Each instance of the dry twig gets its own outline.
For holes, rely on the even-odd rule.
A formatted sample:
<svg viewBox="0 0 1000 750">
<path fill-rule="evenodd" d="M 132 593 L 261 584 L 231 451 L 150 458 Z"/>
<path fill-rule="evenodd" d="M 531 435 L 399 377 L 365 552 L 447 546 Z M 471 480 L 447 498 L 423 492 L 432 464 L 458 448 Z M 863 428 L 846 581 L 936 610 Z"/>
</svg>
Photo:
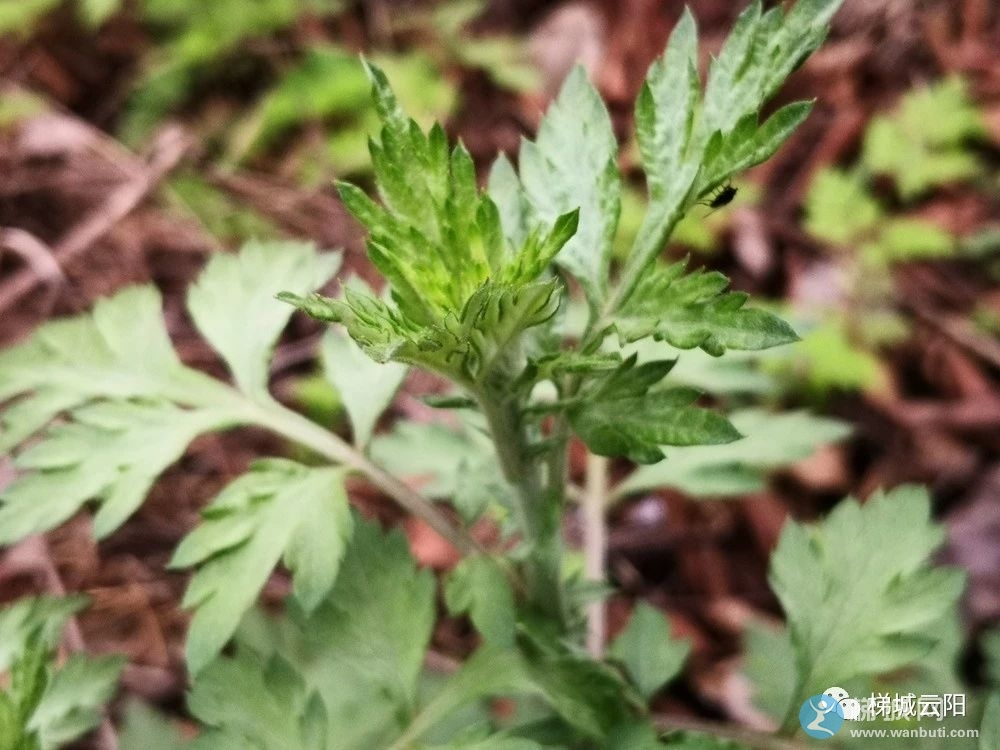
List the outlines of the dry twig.
<svg viewBox="0 0 1000 750">
<path fill-rule="evenodd" d="M 177 126 L 163 130 L 155 141 L 147 162 L 146 170 L 133 179 L 126 182 L 109 195 L 102 203 L 68 231 L 52 248 L 52 255 L 58 263 L 59 267 L 64 268 L 74 259 L 110 231 L 140 203 L 180 161 L 187 150 L 189 143 L 183 131 Z M 21 271 L 0 287 L 0 313 L 12 307 L 33 290 L 42 278 L 32 267 Z"/>
</svg>

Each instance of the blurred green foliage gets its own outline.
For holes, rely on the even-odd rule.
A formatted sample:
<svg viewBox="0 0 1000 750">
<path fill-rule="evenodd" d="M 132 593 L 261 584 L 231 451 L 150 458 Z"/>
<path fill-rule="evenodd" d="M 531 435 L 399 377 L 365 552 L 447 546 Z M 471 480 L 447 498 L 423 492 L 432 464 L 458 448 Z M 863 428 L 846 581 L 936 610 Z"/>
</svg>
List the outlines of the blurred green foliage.
<svg viewBox="0 0 1000 750">
<path fill-rule="evenodd" d="M 955 236 L 929 221 L 914 217 L 889 215 L 872 193 L 862 171 L 856 169 L 847 171 L 830 168 L 819 171 L 806 197 L 806 227 L 813 235 L 834 245 L 855 247 L 862 262 L 869 266 L 884 266 L 895 262 L 945 257 L 954 253 L 957 247 Z"/>
<path fill-rule="evenodd" d="M 127 4 L 119 0 L 77 0 L 73 5 L 80 24 L 94 33 L 115 13 L 130 14 L 138 21 L 147 40 L 118 118 L 117 135 L 130 146 L 139 144 L 168 117 L 182 114 L 194 123 L 210 156 L 219 152 L 221 166 L 231 168 L 281 149 L 298 129 L 312 124 L 322 136 L 308 140 L 294 175 L 308 186 L 328 182 L 332 175 L 368 171 L 367 136 L 379 123 L 368 96 L 369 85 L 357 52 L 334 42 L 344 36 L 334 30 L 355 4 L 349 0 L 142 0 Z M 541 84 L 521 39 L 505 34 L 472 35 L 468 28 L 486 8 L 484 0 L 452 0 L 423 7 L 395 9 L 370 36 L 380 41 L 365 53 L 393 79 L 402 105 L 423 125 L 448 118 L 459 102 L 459 87 L 452 73 L 458 69 L 482 71 L 497 87 L 515 91 L 533 90 Z M 27 38 L 41 28 L 47 15 L 63 6 L 66 0 L 0 0 L 0 33 Z M 0 113 L 0 127 L 36 113 L 44 104 L 22 96 L 5 96 Z M 221 201 L 204 187 L 188 180 L 176 190 L 208 196 L 209 205 L 219 209 Z M 238 229 L 238 240 L 252 236 L 256 225 L 239 222 L 223 230 L 223 237 Z"/>
<path fill-rule="evenodd" d="M 909 336 L 909 321 L 896 306 L 901 293 L 895 286 L 891 267 L 897 263 L 938 260 L 960 255 L 972 260 L 989 258 L 1000 244 L 988 229 L 964 238 L 926 217 L 920 205 L 933 189 L 983 176 L 985 168 L 976 155 L 974 142 L 985 134 L 980 113 L 969 98 L 965 81 L 954 76 L 905 94 L 893 110 L 873 118 L 864 136 L 859 162 L 844 168 L 823 168 L 817 173 L 806 195 L 804 225 L 808 232 L 838 250 L 835 260 L 847 278 L 843 309 L 826 311 L 823 321 L 806 335 L 796 354 L 795 375 L 805 378 L 815 397 L 832 390 L 876 389 L 884 382 L 875 352 L 878 347 L 893 344 Z M 888 178 L 894 190 L 887 191 L 879 178 Z"/>
<path fill-rule="evenodd" d="M 897 107 L 889 114 L 874 117 L 870 123 L 864 140 L 862 162 L 871 173 L 888 175 L 892 177 L 902 198 L 909 202 L 934 187 L 975 177 L 982 167 L 969 146 L 969 142 L 985 134 L 980 114 L 969 98 L 966 83 L 959 77 L 950 77 L 927 87 L 916 89 L 904 96 Z"/>
<path fill-rule="evenodd" d="M 877 390 L 885 385 L 885 376 L 878 357 L 852 335 L 843 316 L 828 313 L 822 322 L 806 329 L 802 334 L 802 339 L 789 353 L 786 360 L 769 360 L 765 363 L 774 373 L 783 375 L 787 381 L 801 384 L 807 396 L 815 400 L 821 400 L 828 394 L 840 391 L 858 391 Z"/>
<path fill-rule="evenodd" d="M 254 237 L 262 239 L 275 238 L 279 235 L 278 229 L 265 217 L 258 212 L 232 198 L 224 191 L 214 186 L 194 170 L 177 173 L 166 182 L 168 198 L 177 208 L 193 217 L 214 237 L 225 242 L 237 242 L 246 237 Z"/>
</svg>

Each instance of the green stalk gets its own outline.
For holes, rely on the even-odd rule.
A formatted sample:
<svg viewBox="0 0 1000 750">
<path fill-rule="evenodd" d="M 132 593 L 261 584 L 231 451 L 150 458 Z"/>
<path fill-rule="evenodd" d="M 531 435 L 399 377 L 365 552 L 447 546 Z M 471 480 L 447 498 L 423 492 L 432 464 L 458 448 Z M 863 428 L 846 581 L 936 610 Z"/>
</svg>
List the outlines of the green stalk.
<svg viewBox="0 0 1000 750">
<path fill-rule="evenodd" d="M 546 482 L 541 481 L 544 456 L 531 453 L 529 434 L 523 418 L 520 400 L 496 389 L 479 388 L 475 395 L 489 427 L 503 475 L 515 489 L 515 512 L 527 553 L 522 572 L 529 605 L 565 626 L 568 620 L 561 577 L 562 551 L 561 525 L 562 471 L 556 479 L 550 470 Z M 563 442 L 552 448 L 552 453 L 565 451 Z"/>
<path fill-rule="evenodd" d="M 362 453 L 339 437 L 275 401 L 268 404 L 247 401 L 242 404 L 243 410 L 247 411 L 249 420 L 313 450 L 333 462 L 341 464 L 363 475 L 375 487 L 393 499 L 409 512 L 425 521 L 432 528 L 465 555 L 485 552 L 481 545 L 461 526 L 454 524 L 429 500 L 371 461 Z"/>
</svg>

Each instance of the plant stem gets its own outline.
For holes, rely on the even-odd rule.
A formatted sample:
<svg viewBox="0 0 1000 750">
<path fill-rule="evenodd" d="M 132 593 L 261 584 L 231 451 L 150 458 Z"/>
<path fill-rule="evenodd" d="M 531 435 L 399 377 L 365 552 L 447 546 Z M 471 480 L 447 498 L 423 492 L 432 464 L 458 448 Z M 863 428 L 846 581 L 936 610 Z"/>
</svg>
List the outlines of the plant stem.
<svg viewBox="0 0 1000 750">
<path fill-rule="evenodd" d="M 462 527 L 455 524 L 430 501 L 401 481 L 372 462 L 362 453 L 334 434 L 276 402 L 264 406 L 253 402 L 248 402 L 244 405 L 252 412 L 252 421 L 307 447 L 327 458 L 356 471 L 364 476 L 378 489 L 394 499 L 397 503 L 412 514 L 422 519 L 463 554 L 485 553 L 483 547 Z"/>
<path fill-rule="evenodd" d="M 580 344 L 581 351 L 593 351 L 599 346 L 608 328 L 613 322 L 616 314 L 625 304 L 633 293 L 649 267 L 656 259 L 673 232 L 676 225 L 685 214 L 690 205 L 690 199 L 685 199 L 672 213 L 663 217 L 647 231 L 645 224 L 641 229 L 630 251 L 628 260 L 616 285 L 608 299 L 601 314 L 589 324 Z"/>
<path fill-rule="evenodd" d="M 586 479 L 582 504 L 583 518 L 583 543 L 585 575 L 588 581 L 603 582 L 605 578 L 605 562 L 607 543 L 606 509 L 608 484 L 608 458 L 587 452 Z M 602 659 L 606 635 L 605 605 L 602 599 L 589 604 L 586 611 L 587 623 L 586 648 L 594 659 Z"/>
<path fill-rule="evenodd" d="M 529 603 L 537 610 L 550 616 L 563 625 L 568 623 L 561 578 L 562 548 L 561 530 L 562 480 L 561 459 L 550 459 L 547 481 L 542 483 L 542 456 L 530 454 L 528 429 L 523 421 L 520 402 L 496 389 L 480 388 L 474 394 L 487 421 L 504 477 L 515 489 L 515 511 L 528 554 L 523 573 Z M 565 452 L 565 442 L 556 445 L 551 452 Z"/>
</svg>

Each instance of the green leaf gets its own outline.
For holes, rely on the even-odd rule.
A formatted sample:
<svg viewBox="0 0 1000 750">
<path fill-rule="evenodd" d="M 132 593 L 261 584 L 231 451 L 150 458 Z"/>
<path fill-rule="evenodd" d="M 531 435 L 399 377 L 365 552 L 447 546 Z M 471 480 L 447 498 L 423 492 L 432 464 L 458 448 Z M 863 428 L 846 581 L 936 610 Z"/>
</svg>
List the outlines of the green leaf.
<svg viewBox="0 0 1000 750">
<path fill-rule="evenodd" d="M 521 333 L 548 320 L 554 315 L 559 303 L 558 281 L 553 280 L 520 285 L 509 285 L 488 281 L 475 290 L 456 315 L 449 315 L 437 324 L 424 327 L 415 324 L 383 301 L 346 290 L 344 301 L 316 296 L 302 298 L 283 293 L 280 297 L 318 319 L 343 323 L 349 334 L 371 358 L 378 362 L 395 361 L 422 367 L 451 378 L 469 387 L 502 373 L 512 378 L 511 370 L 520 364 L 515 345 Z"/>
<path fill-rule="evenodd" d="M 535 142 L 523 140 L 519 155 L 520 180 L 535 217 L 548 226 L 575 209 L 580 209 L 579 231 L 563 246 L 555 261 L 577 278 L 593 307 L 602 304 L 607 291 L 607 279 L 613 241 L 619 218 L 621 182 L 617 164 L 617 143 L 606 107 L 582 67 L 576 67 L 566 79 L 557 98 L 550 106 L 540 126 Z"/>
<path fill-rule="evenodd" d="M 832 169 L 822 169 L 814 178 L 806 198 L 806 227 L 810 233 L 831 243 L 843 245 L 850 244 L 870 232 L 876 225 L 882 214 L 880 207 L 868 191 L 859 173 Z"/>
<path fill-rule="evenodd" d="M 809 113 L 809 103 L 792 103 L 758 126 L 760 109 L 797 65 L 824 40 L 828 21 L 842 0 L 812 0 L 797 4 L 785 18 L 778 7 L 762 14 L 760 0 L 755 0 L 739 17 L 719 56 L 712 61 L 703 99 L 699 107 L 701 89 L 697 69 L 697 32 L 693 18 L 687 10 L 675 27 L 663 57 L 652 65 L 636 105 L 637 136 L 650 194 L 650 208 L 625 266 L 620 301 L 628 301 L 643 270 L 655 260 L 679 219 L 696 202 L 736 173 L 770 157 Z"/>
<path fill-rule="evenodd" d="M 292 572 L 296 597 L 308 609 L 316 608 L 334 585 L 339 565 L 353 527 L 343 484 L 344 468 L 308 468 L 290 461 L 274 459 L 256 462 L 251 471 L 232 483 L 203 511 L 203 523 L 183 539 L 170 562 L 171 567 L 199 566 L 184 597 L 184 606 L 196 610 L 188 635 L 186 651 L 189 670 L 196 674 L 217 655 L 235 631 L 244 613 L 251 607 L 276 564 L 282 560 Z"/>
<path fill-rule="evenodd" d="M 384 535 L 375 523 L 358 521 L 332 593 L 312 615 L 300 621 L 304 642 L 300 649 L 308 658 L 299 666 L 307 681 L 323 698 L 329 717 L 329 747 L 357 750 L 388 746 L 401 729 L 401 723 L 414 712 L 417 682 L 435 618 L 433 575 L 415 568 L 405 537 L 397 531 Z"/>
<path fill-rule="evenodd" d="M 718 150 L 714 152 L 705 167 L 701 181 L 704 186 L 721 185 L 729 176 L 761 163 L 772 157 L 800 124 L 805 120 L 812 108 L 812 102 L 795 102 L 781 108 L 762 124 L 758 126 L 756 113 L 746 116 L 722 140 Z"/>
<path fill-rule="evenodd" d="M 25 472 L 0 496 L 0 541 L 8 542 L 58 525 L 91 499 L 101 503 L 93 527 L 98 538 L 110 534 L 138 507 L 155 478 L 181 455 L 190 441 L 204 432 L 262 420 L 259 409 L 229 387 L 181 363 L 165 330 L 159 293 L 151 287 L 133 287 L 97 302 L 92 313 L 45 324 L 26 342 L 0 354 L 0 450 L 10 450 L 44 428 L 60 414 L 70 418 L 54 426 L 15 459 Z M 229 359 L 242 384 L 249 388 L 266 387 L 266 354 L 288 316 L 288 309 L 272 301 L 266 278 L 277 273 L 288 284 L 306 266 L 311 279 L 323 278 L 338 263 L 336 256 L 318 257 L 309 247 L 283 244 L 272 246 L 250 244 L 237 256 L 216 256 L 191 296 L 193 315 Z M 248 313 L 254 318 L 253 331 L 245 325 Z M 239 311 L 239 305 L 249 305 L 255 312 Z"/>
<path fill-rule="evenodd" d="M 715 356 L 723 354 L 727 348 L 743 350 L 759 350 L 797 341 L 798 337 L 786 322 L 766 311 L 745 307 L 747 294 L 725 291 L 729 281 L 720 273 L 701 270 L 685 274 L 687 260 L 649 270 L 616 320 L 615 327 L 622 342 L 634 341 L 651 335 L 681 349 L 698 347 Z"/>
<path fill-rule="evenodd" d="M 880 388 L 884 380 L 882 367 L 877 357 L 851 340 L 847 325 L 843 320 L 832 318 L 806 332 L 800 344 L 795 346 L 788 363 L 789 376 L 799 381 L 805 379 L 813 390 L 821 394 L 837 390 L 867 390 Z M 776 369 L 785 369 L 785 364 L 777 363 Z"/>
<path fill-rule="evenodd" d="M 379 465 L 417 487 L 426 497 L 437 500 L 453 497 L 456 492 L 462 465 L 477 466 L 494 455 L 492 446 L 483 435 L 463 431 L 459 432 L 439 423 L 422 423 L 399 421 L 389 433 L 376 436 L 372 442 L 371 455 Z"/>
<path fill-rule="evenodd" d="M 850 498 L 840 503 L 820 525 L 811 527 L 787 522 L 771 561 L 770 582 L 784 609 L 796 654 L 797 681 L 787 723 L 804 698 L 831 685 L 839 685 L 857 676 L 884 673 L 918 661 L 938 642 L 930 627 L 955 607 L 964 587 L 964 575 L 955 569 L 931 567 L 930 556 L 944 539 L 944 530 L 930 520 L 930 500 L 925 489 L 904 486 L 887 494 L 875 496 L 862 506 Z"/>
<path fill-rule="evenodd" d="M 980 750 L 990 750 L 1000 746 L 1000 693 L 993 693 L 989 699 L 985 709 L 979 734 L 979 746 Z"/>
<path fill-rule="evenodd" d="M 0 609 L 0 672 L 7 671 L 34 639 L 45 648 L 54 648 L 60 640 L 65 623 L 88 604 L 88 599 L 83 596 L 73 596 L 61 598 L 43 596 L 22 598 Z"/>
<path fill-rule="evenodd" d="M 59 413 L 98 398 L 169 398 L 185 405 L 217 400 L 212 379 L 183 367 L 173 349 L 163 322 L 160 295 L 153 287 L 130 287 L 96 303 L 92 313 L 48 323 L 37 330 L 28 341 L 0 352 L 0 403 L 21 396 L 0 412 L 0 450 L 9 450 L 43 427 Z"/>
<path fill-rule="evenodd" d="M 240 747 L 258 750 L 327 750 L 326 738 L 309 738 L 310 694 L 303 680 L 288 663 L 278 657 L 266 658 L 242 648 L 234 658 L 218 659 L 199 674 L 188 697 L 188 705 L 193 715 L 210 727 L 191 746 L 192 750 L 235 750 Z"/>
<path fill-rule="evenodd" d="M 360 448 L 367 445 L 380 415 L 390 403 L 407 373 L 407 367 L 394 363 L 381 364 L 372 360 L 352 340 L 332 327 L 324 335 L 321 347 L 321 356 L 325 374 L 340 394 L 354 430 L 354 441 Z"/>
<path fill-rule="evenodd" d="M 701 394 L 690 388 L 649 390 L 666 375 L 673 363 L 669 361 L 659 361 L 638 365 L 633 355 L 615 371 L 594 383 L 568 412 L 571 426 L 592 451 L 600 455 L 627 457 L 638 463 L 654 463 L 663 458 L 660 445 L 700 445 L 726 443 L 738 439 L 741 435 L 726 419 L 714 411 L 692 406 Z"/>
<path fill-rule="evenodd" d="M 626 721 L 633 707 L 631 693 L 613 669 L 582 655 L 578 655 L 563 648 L 549 648 L 539 649 L 534 644 L 528 648 L 525 657 L 528 674 L 546 701 L 559 716 L 584 736 L 596 740 L 604 740 L 613 729 Z"/>
<path fill-rule="evenodd" d="M 407 747 L 463 707 L 486 698 L 513 695 L 538 695 L 539 689 L 530 676 L 524 657 L 515 649 L 499 649 L 484 645 L 463 663 L 459 670 L 449 677 L 440 689 L 420 711 L 409 724 L 402 735 L 397 738 L 394 746 Z"/>
<path fill-rule="evenodd" d="M 659 253 L 668 235 L 687 207 L 695 180 L 701 167 L 701 153 L 690 153 L 696 111 L 700 95 L 700 84 L 697 71 L 697 29 L 691 12 L 687 8 L 673 31 L 663 56 L 652 64 L 636 104 L 635 118 L 638 144 L 647 181 L 650 205 L 626 265 L 625 275 L 648 266 Z"/>
<path fill-rule="evenodd" d="M 710 67 L 701 119 L 699 126 L 702 142 L 707 142 L 713 132 L 729 133 L 747 113 L 757 112 L 792 72 L 825 39 L 829 22 L 843 0 L 809 0 L 796 4 L 784 18 L 778 8 L 762 13 L 759 0 L 755 0 L 740 15 L 718 58 L 714 59 Z"/>
<path fill-rule="evenodd" d="M 417 571 L 404 536 L 398 530 L 385 535 L 375 523 L 358 518 L 333 589 L 316 610 L 307 613 L 293 595 L 281 617 L 269 617 L 258 611 L 247 616 L 236 637 L 235 658 L 220 657 L 196 676 L 190 706 L 193 714 L 216 729 L 194 745 L 193 750 L 242 750 L 248 747 L 265 750 L 366 750 L 389 747 L 415 712 L 417 682 L 435 618 L 434 579 L 428 571 Z"/>
<path fill-rule="evenodd" d="M 368 252 L 373 263 L 391 284 L 394 298 L 402 317 L 392 315 L 391 308 L 364 304 L 361 298 L 327 319 L 343 320 L 350 334 L 368 350 L 368 340 L 378 332 L 380 338 L 396 339 L 401 335 L 418 333 L 421 328 L 447 329 L 483 288 L 512 286 L 515 293 L 539 276 L 576 227 L 565 215 L 573 206 L 550 219 L 554 227 L 545 239 L 514 249 L 505 242 L 496 205 L 477 189 L 474 163 L 461 143 L 450 151 L 444 131 L 437 125 L 426 136 L 415 122 L 406 118 L 381 70 L 368 64 L 376 108 L 383 123 L 379 141 L 369 144 L 382 206 L 378 205 L 356 187 L 341 183 L 340 194 L 347 208 L 369 229 Z M 364 310 L 382 319 L 376 329 L 361 331 L 350 321 Z"/>
<path fill-rule="evenodd" d="M 790 707 L 795 696 L 797 675 L 796 653 L 787 628 L 771 626 L 757 620 L 749 620 L 744 637 L 745 664 L 744 672 L 752 688 L 752 703 L 767 715 L 779 720 Z"/>
<path fill-rule="evenodd" d="M 181 456 L 189 443 L 201 433 L 234 425 L 238 420 L 228 409 L 183 410 L 167 402 L 118 402 L 104 401 L 78 408 L 71 412 L 72 421 L 49 428 L 44 440 L 33 445 L 15 459 L 16 467 L 31 472 L 21 476 L 3 492 L 0 510 L 0 541 L 8 543 L 59 525 L 90 499 L 98 500 L 100 508 L 94 519 L 94 535 L 101 539 L 119 527 L 139 506 L 160 473 Z"/>
<path fill-rule="evenodd" d="M 870 171 L 892 175 L 903 198 L 910 201 L 932 187 L 969 178 L 980 172 L 982 168 L 973 152 L 966 145 L 966 141 L 982 136 L 985 131 L 981 115 L 969 99 L 966 83 L 961 78 L 951 77 L 924 88 L 908 92 L 891 114 L 874 118 L 868 127 L 863 146 L 862 160 Z"/>
<path fill-rule="evenodd" d="M 187 295 L 188 309 L 199 330 L 226 361 L 238 387 L 249 395 L 259 398 L 267 397 L 268 365 L 272 348 L 291 315 L 292 310 L 274 299 L 274 295 L 284 289 L 300 295 L 312 292 L 331 278 L 340 265 L 340 255 L 335 253 L 319 254 L 312 244 L 291 242 L 263 243 L 250 241 L 237 254 L 215 253 Z"/>
<path fill-rule="evenodd" d="M 931 222 L 913 218 L 897 217 L 880 224 L 877 238 L 866 247 L 867 251 L 866 260 L 879 264 L 926 259 L 944 258 L 955 254 L 958 244 L 954 236 Z"/>
<path fill-rule="evenodd" d="M 444 593 L 446 606 L 453 615 L 468 612 L 472 621 L 487 643 L 501 648 L 513 646 L 516 622 L 516 613 L 514 597 L 506 576 L 495 560 L 485 556 L 477 555 L 464 558 L 450 573 Z"/>
<path fill-rule="evenodd" d="M 126 704 L 122 729 L 119 735 L 119 744 L 122 750 L 183 750 L 190 745 L 182 739 L 180 729 L 158 712 L 139 701 L 133 699 Z"/>
<path fill-rule="evenodd" d="M 0 737 L 5 743 L 4 750 L 43 750 L 37 733 L 29 727 L 31 717 L 41 701 L 49 680 L 48 658 L 50 649 L 37 638 L 32 638 L 11 667 L 5 691 L 0 693 Z"/>
<path fill-rule="evenodd" d="M 691 650 L 690 642 L 672 638 L 664 613 L 641 601 L 634 608 L 629 623 L 611 644 L 607 653 L 624 665 L 630 679 L 647 702 L 667 683 L 679 674 Z"/>
<path fill-rule="evenodd" d="M 101 719 L 103 707 L 113 696 L 117 688 L 118 680 L 126 660 L 118 656 L 93 658 L 77 654 L 70 657 L 67 661 L 51 678 L 28 723 L 28 728 L 37 733 L 43 750 L 56 750 L 62 748 L 98 725 Z"/>
<path fill-rule="evenodd" d="M 697 497 L 712 497 L 750 493 L 763 489 L 767 472 L 808 457 L 821 445 L 843 439 L 851 431 L 845 423 L 803 412 L 770 413 L 759 409 L 748 409 L 728 414 L 729 421 L 745 437 L 724 446 L 701 446 L 681 447 L 671 450 L 668 460 L 653 465 L 640 467 L 615 488 L 616 497 L 668 486 Z"/>
<path fill-rule="evenodd" d="M 252 130 L 242 136 L 251 152 L 267 147 L 292 128 L 310 120 L 320 120 L 331 117 L 350 119 L 366 109 L 369 103 L 369 82 L 359 61 L 357 55 L 335 46 L 312 44 L 305 50 L 304 58 L 284 74 L 279 82 L 270 89 L 255 111 L 251 114 Z"/>
</svg>

